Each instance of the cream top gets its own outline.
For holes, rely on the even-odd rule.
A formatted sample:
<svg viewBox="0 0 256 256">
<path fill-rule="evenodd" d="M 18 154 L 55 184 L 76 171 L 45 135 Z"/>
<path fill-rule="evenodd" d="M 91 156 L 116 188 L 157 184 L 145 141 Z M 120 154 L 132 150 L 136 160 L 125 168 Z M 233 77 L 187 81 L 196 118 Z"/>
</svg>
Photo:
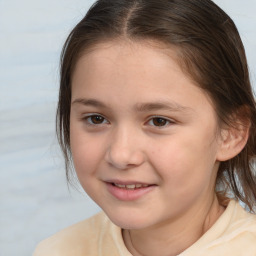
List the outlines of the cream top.
<svg viewBox="0 0 256 256">
<path fill-rule="evenodd" d="M 121 228 L 113 224 L 105 214 L 102 212 L 95 216 L 71 226 L 61 231 L 40 243 L 32 256 L 132 256 L 125 246 L 122 236 Z M 240 206 L 238 202 L 231 200 L 224 212 L 214 224 L 198 241 L 179 255 L 180 256 L 256 256 L 256 216 L 247 212 Z"/>
</svg>

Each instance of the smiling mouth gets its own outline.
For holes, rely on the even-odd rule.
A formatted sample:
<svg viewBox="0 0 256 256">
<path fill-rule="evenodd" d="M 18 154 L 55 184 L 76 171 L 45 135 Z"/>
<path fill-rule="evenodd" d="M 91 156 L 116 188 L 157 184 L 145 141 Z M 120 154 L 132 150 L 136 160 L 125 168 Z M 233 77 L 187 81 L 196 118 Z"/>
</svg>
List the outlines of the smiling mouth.
<svg viewBox="0 0 256 256">
<path fill-rule="evenodd" d="M 112 196 L 119 200 L 124 201 L 133 201 L 138 200 L 143 197 L 155 190 L 154 188 L 158 185 L 152 184 L 135 181 L 126 181 L 112 180 L 108 180 L 110 181 L 106 181 L 107 189 Z"/>
<path fill-rule="evenodd" d="M 134 190 L 138 189 L 145 188 L 152 186 L 153 185 L 145 184 L 126 184 L 110 183 L 114 186 L 125 190 Z"/>
</svg>

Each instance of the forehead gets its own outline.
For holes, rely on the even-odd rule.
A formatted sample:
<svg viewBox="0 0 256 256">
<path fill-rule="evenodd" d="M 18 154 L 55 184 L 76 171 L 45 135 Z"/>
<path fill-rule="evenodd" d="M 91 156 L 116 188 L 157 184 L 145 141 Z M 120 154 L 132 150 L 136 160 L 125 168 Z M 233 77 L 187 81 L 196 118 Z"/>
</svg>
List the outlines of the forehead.
<svg viewBox="0 0 256 256">
<path fill-rule="evenodd" d="M 113 41 L 97 44 L 83 52 L 78 59 L 77 63 L 76 63 L 72 78 L 73 85 L 79 74 L 86 73 L 87 77 L 95 75 L 99 71 L 100 75 L 104 77 L 106 71 L 108 76 L 111 73 L 117 73 L 122 71 L 122 75 L 126 74 L 142 72 L 149 75 L 149 77 L 152 70 L 162 73 L 163 67 L 167 67 L 167 66 L 178 74 L 183 73 L 180 68 L 177 61 L 177 49 L 165 45 L 155 41 L 145 41 L 145 40 L 137 42 L 120 40 Z M 181 75 L 185 78 L 185 73 Z"/>
<path fill-rule="evenodd" d="M 117 60 L 123 60 L 124 58 L 127 60 L 134 60 L 137 64 L 137 60 L 134 58 L 126 58 L 130 56 L 135 57 L 147 52 L 148 58 L 154 58 L 155 63 L 161 59 L 178 59 L 179 48 L 175 46 L 168 45 L 158 41 L 154 40 L 144 40 L 132 41 L 128 39 L 127 40 L 121 39 L 115 39 L 117 40 L 112 40 L 104 42 L 100 42 L 92 46 L 87 48 L 80 53 L 76 62 L 74 70 L 75 72 L 77 65 L 83 61 L 94 62 L 96 65 L 96 61 L 99 60 L 100 64 L 104 62 L 102 61 L 107 61 L 108 59 L 112 61 Z M 144 57 L 142 61 L 145 61 L 145 55 Z"/>
<path fill-rule="evenodd" d="M 72 97 L 77 97 L 82 94 L 89 96 L 102 95 L 102 91 L 109 98 L 111 93 L 120 99 L 131 101 L 135 99 L 142 101 L 143 99 L 155 101 L 155 97 L 164 101 L 173 100 L 184 101 L 185 95 L 190 96 L 190 101 L 194 100 L 195 102 L 203 98 L 208 101 L 208 97 L 181 69 L 177 61 L 177 53 L 175 49 L 149 41 L 139 42 L 113 41 L 111 42 L 99 44 L 86 51 L 79 59 L 73 74 L 72 83 Z"/>
</svg>

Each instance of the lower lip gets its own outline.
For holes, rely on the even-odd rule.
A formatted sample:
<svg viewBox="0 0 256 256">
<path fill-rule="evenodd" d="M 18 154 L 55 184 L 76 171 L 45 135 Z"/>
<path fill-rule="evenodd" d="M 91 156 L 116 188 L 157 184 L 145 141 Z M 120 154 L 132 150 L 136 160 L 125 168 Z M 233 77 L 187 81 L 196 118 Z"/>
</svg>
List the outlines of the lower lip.
<svg viewBox="0 0 256 256">
<path fill-rule="evenodd" d="M 154 185 L 148 187 L 144 187 L 133 189 L 135 190 L 130 189 L 126 189 L 120 188 L 111 184 L 112 183 L 106 183 L 107 185 L 108 190 L 112 196 L 113 195 L 116 198 L 123 201 L 133 201 L 138 199 L 142 197 L 146 194 L 152 191 L 156 186 Z"/>
</svg>

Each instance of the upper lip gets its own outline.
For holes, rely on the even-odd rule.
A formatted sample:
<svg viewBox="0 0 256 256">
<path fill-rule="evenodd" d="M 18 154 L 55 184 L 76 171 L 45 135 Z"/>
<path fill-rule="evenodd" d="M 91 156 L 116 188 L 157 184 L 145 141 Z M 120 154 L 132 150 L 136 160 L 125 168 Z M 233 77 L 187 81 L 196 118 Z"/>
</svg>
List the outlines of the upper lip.
<svg viewBox="0 0 256 256">
<path fill-rule="evenodd" d="M 107 180 L 104 182 L 108 183 L 112 183 L 122 185 L 134 185 L 138 184 L 145 185 L 156 185 L 152 183 L 147 183 L 138 181 L 130 180 L 122 181 L 124 180 L 110 179 L 112 180 Z"/>
</svg>

